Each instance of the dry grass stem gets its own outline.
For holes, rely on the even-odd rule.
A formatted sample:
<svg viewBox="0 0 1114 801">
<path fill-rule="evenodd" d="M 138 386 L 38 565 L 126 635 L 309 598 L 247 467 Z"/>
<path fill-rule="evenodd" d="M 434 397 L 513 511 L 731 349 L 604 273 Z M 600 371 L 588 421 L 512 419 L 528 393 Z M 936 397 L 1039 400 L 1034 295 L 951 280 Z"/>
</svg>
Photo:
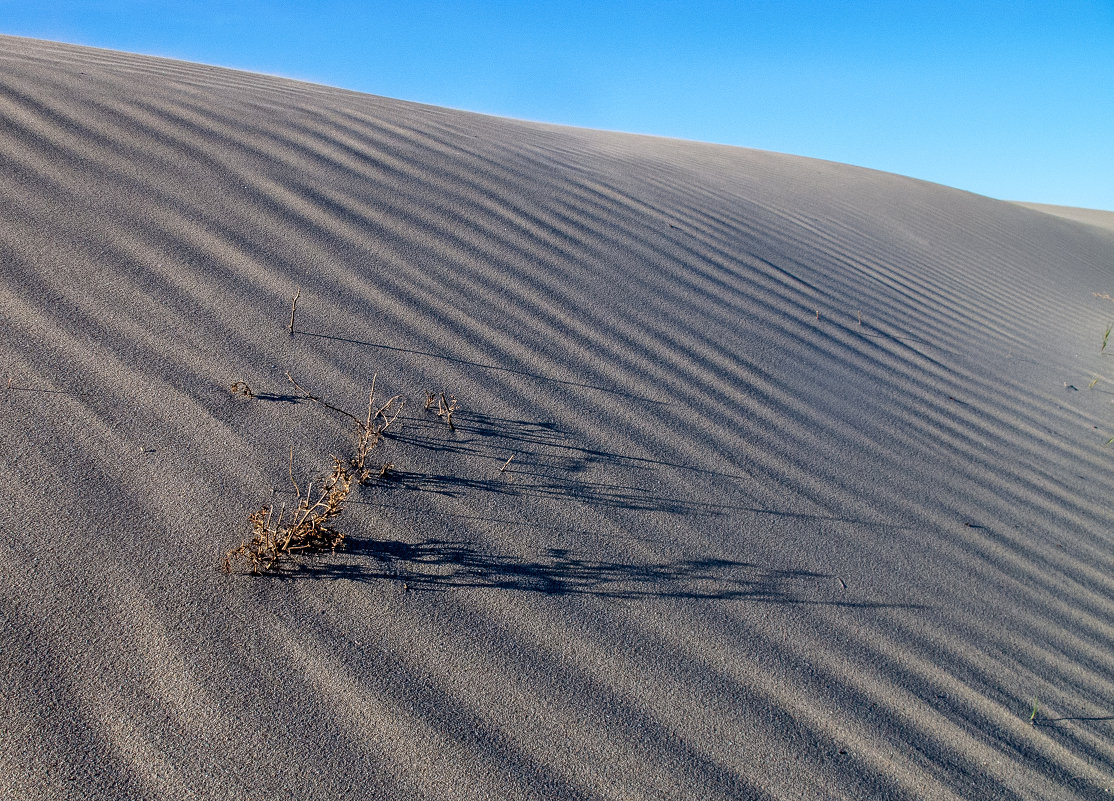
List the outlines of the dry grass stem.
<svg viewBox="0 0 1114 801">
<path fill-rule="evenodd" d="M 363 484 L 371 477 L 372 472 L 367 466 L 367 458 L 389 427 L 397 421 L 404 408 L 404 401 L 401 396 L 395 395 L 381 405 L 376 405 L 375 394 L 376 374 L 373 379 L 370 391 L 366 416 L 362 419 L 345 410 L 328 403 L 322 398 L 308 391 L 287 373 L 287 378 L 305 399 L 315 402 L 352 420 L 357 428 L 355 455 L 349 460 L 349 465 L 353 472 L 358 483 Z"/>
<path fill-rule="evenodd" d="M 349 418 L 358 425 L 362 425 L 362 421 L 358 417 L 347 411 L 331 405 L 320 397 L 313 394 L 306 389 L 301 385 L 287 371 L 286 376 L 291 383 L 304 399 L 317 403 L 333 411 L 341 414 Z"/>
<path fill-rule="evenodd" d="M 302 498 L 302 493 L 294 477 L 293 469 L 294 453 L 294 446 L 292 443 L 290 450 L 290 455 L 288 467 L 288 472 L 289 478 L 299 500 Z"/>
<path fill-rule="evenodd" d="M 445 393 L 442 391 L 437 399 L 438 405 L 436 415 L 445 420 L 451 430 L 455 430 L 455 426 L 453 423 L 452 417 L 457 407 L 458 401 L 454 395 L 449 395 L 447 399 Z"/>
<path fill-rule="evenodd" d="M 296 306 L 297 302 L 300 297 L 300 288 L 292 298 L 292 302 L 289 326 L 289 333 L 292 338 L 294 335 L 294 327 Z"/>
<path fill-rule="evenodd" d="M 357 476 L 357 481 L 362 484 L 371 477 L 371 470 L 367 466 L 367 458 L 387 430 L 399 417 L 404 407 L 404 400 L 398 395 L 393 396 L 380 406 L 376 406 L 375 395 L 376 374 L 373 379 L 369 395 L 366 418 L 362 422 L 358 421 L 356 452 L 350 463 Z M 380 472 L 380 476 L 385 475 L 386 469 Z"/>
</svg>

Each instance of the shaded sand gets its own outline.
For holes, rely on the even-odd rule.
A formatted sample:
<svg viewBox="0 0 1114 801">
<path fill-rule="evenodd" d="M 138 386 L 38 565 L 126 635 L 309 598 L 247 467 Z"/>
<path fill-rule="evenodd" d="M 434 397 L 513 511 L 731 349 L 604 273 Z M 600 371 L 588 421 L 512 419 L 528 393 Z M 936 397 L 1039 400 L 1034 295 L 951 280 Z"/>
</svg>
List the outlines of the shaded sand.
<svg viewBox="0 0 1114 801">
<path fill-rule="evenodd" d="M 1019 206 L 884 173 L 776 154 L 495 119 L 204 66 L 0 37 L 0 365 L 4 372 L 0 461 L 0 797 L 7 799 L 974 799 L 1106 798 L 1114 785 L 1114 536 L 1113 361 L 1097 353 L 1114 294 L 1114 233 Z M 411 405 L 375 458 L 395 464 L 392 478 L 363 487 L 340 521 L 352 547 L 275 577 L 223 576 L 217 560 L 247 533 L 247 515 L 265 503 L 290 503 L 289 451 L 302 484 L 350 442 L 348 420 L 293 393 L 285 371 L 335 405 L 360 412 L 374 374 L 381 394 L 405 393 Z M 457 395 L 456 432 L 422 408 L 425 389 Z M 286 332 L 291 295 L 300 290 L 295 338 Z M 233 397 L 231 382 L 248 382 L 256 398 Z"/>
</svg>

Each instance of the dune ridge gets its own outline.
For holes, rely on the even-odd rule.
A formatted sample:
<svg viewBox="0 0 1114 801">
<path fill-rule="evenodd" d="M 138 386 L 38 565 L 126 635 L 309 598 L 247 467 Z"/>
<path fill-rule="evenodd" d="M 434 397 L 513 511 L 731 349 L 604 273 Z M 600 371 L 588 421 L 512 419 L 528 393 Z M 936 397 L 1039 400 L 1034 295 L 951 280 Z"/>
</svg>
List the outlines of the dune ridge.
<svg viewBox="0 0 1114 801">
<path fill-rule="evenodd" d="M 1059 206 L 1035 203 L 1022 203 L 1020 205 L 1077 222 L 1081 222 L 1108 230 L 1114 230 L 1114 211 Z"/>
<path fill-rule="evenodd" d="M 9 728 L 0 742 L 0 798 L 731 798 L 1101 798 L 1114 789 L 1113 472 L 1114 376 L 1098 345 L 1114 314 L 1114 232 L 1024 207 L 894 175 L 775 153 L 498 119 L 204 65 L 0 36 L 0 362 L 5 383 L 0 456 L 0 709 Z M 348 421 L 292 391 L 286 372 L 342 408 L 361 411 L 369 386 L 410 399 L 398 429 L 377 450 L 392 475 L 361 489 L 340 520 L 351 546 L 272 577 L 224 576 L 216 567 L 261 504 L 293 502 L 287 459 L 304 481 L 350 443 Z M 459 397 L 455 432 L 421 408 L 427 389 Z M 227 391 L 236 380 L 252 386 L 253 400 Z M 298 291 L 295 337 L 285 329 Z"/>
</svg>

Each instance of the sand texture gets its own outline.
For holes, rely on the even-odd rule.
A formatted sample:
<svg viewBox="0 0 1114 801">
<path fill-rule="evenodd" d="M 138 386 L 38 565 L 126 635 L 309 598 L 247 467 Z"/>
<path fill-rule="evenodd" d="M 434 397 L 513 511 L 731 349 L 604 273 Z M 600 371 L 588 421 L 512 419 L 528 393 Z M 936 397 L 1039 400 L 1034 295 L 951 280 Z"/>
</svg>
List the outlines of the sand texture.
<svg viewBox="0 0 1114 801">
<path fill-rule="evenodd" d="M 1089 224 L 1114 231 L 1114 211 L 1097 210 L 1081 208 L 1032 203 L 1020 203 L 1024 206 L 1068 219 Z"/>
<path fill-rule="evenodd" d="M 281 79 L 112 52 L 0 36 L 0 799 L 1103 799 L 1114 789 L 1114 445 L 1114 357 L 1099 355 L 1102 333 L 1114 319 L 1114 230 L 887 173 L 765 152 L 497 119 Z M 351 420 L 299 395 L 287 374 L 335 407 L 361 413 L 374 375 L 379 398 L 402 393 L 409 405 L 372 457 L 392 470 L 355 491 L 339 522 L 350 546 L 260 578 L 219 572 L 220 557 L 248 534 L 248 514 L 266 504 L 293 504 L 289 453 L 300 489 L 351 447 Z M 456 395 L 455 430 L 423 407 L 427 390 Z M 294 337 L 288 333 L 291 297 L 300 291 Z"/>
</svg>

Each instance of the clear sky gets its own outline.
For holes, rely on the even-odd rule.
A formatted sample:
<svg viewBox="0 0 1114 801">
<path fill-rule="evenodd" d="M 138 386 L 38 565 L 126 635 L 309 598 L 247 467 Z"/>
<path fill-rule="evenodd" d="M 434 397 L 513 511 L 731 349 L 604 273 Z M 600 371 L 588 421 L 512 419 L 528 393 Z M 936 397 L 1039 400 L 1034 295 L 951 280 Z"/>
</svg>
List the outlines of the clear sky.
<svg viewBox="0 0 1114 801">
<path fill-rule="evenodd" d="M 183 59 L 291 77 L 409 100 L 512 117 L 732 144 L 835 160 L 909 175 L 997 197 L 1114 210 L 1114 0 L 874 0 L 760 0 L 481 2 L 386 0 L 379 2 L 140 2 L 136 0 L 0 0 L 0 32 Z"/>
</svg>

